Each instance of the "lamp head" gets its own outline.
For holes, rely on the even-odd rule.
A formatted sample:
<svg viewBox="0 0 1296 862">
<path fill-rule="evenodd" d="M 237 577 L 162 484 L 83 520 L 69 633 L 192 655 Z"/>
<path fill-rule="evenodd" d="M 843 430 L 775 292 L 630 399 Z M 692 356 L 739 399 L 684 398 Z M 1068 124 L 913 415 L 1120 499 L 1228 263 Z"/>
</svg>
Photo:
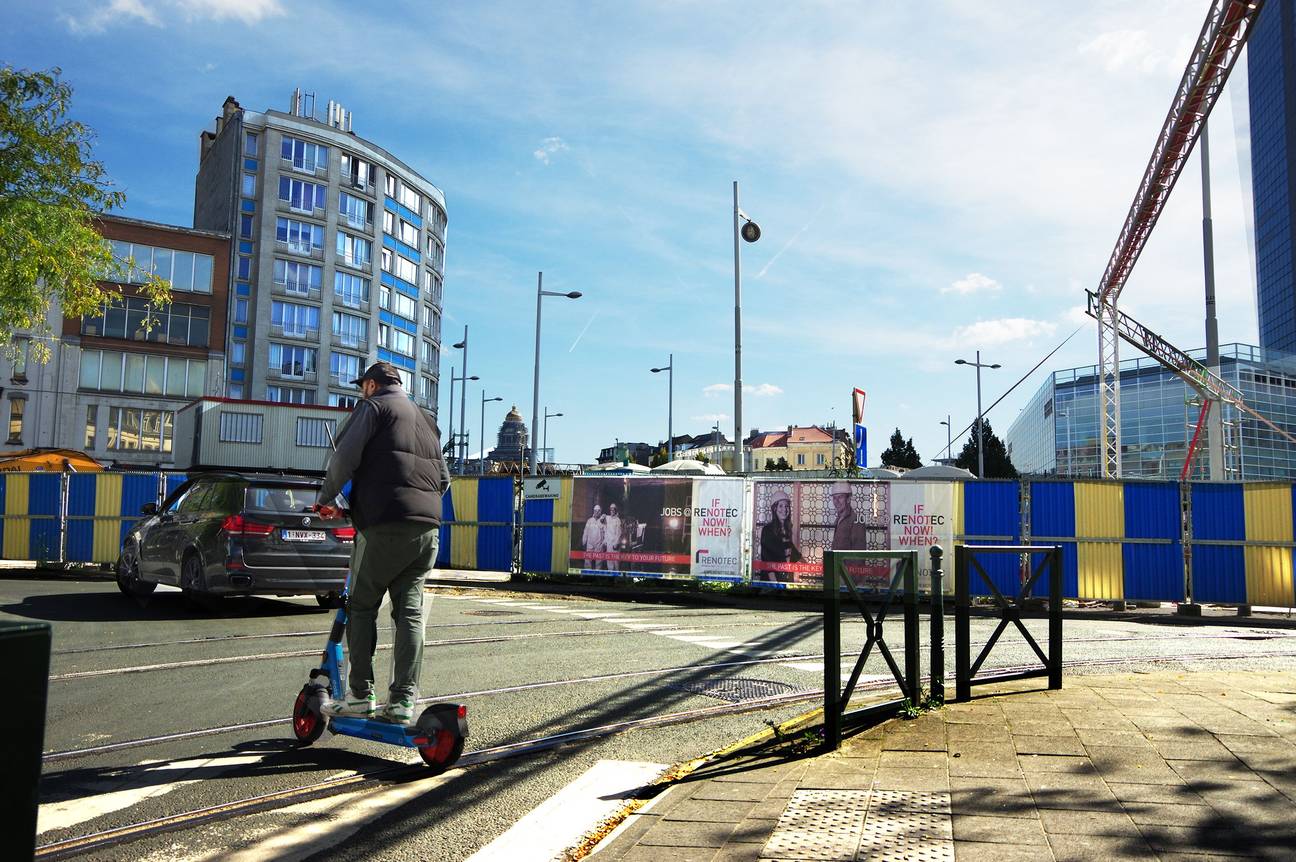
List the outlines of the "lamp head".
<svg viewBox="0 0 1296 862">
<path fill-rule="evenodd" d="M 651 369 L 652 374 L 653 373 L 658 373 L 662 371 L 667 370 L 665 368 L 655 367 Z"/>
<path fill-rule="evenodd" d="M 968 364 L 966 360 L 962 359 L 956 359 L 954 364 L 960 365 L 964 365 Z"/>
<path fill-rule="evenodd" d="M 560 417 L 564 415 L 564 414 L 560 412 L 555 414 L 550 414 L 552 418 L 553 417 Z"/>
<path fill-rule="evenodd" d="M 477 376 L 471 376 L 466 379 L 473 381 L 478 381 L 480 378 Z"/>
<path fill-rule="evenodd" d="M 453 348 L 457 349 L 461 349 L 465 348 L 466 344 L 466 339 L 465 341 L 461 341 L 452 345 Z"/>
<path fill-rule="evenodd" d="M 493 402 L 502 401 L 502 397 L 495 397 L 487 399 L 487 401 Z"/>
<path fill-rule="evenodd" d="M 754 221 L 748 220 L 740 230 L 740 234 L 745 241 L 749 243 L 753 243 L 760 239 L 761 233 L 759 226 Z"/>
<path fill-rule="evenodd" d="M 998 369 L 1002 367 L 1001 364 L 996 363 L 989 366 L 992 369 Z"/>
<path fill-rule="evenodd" d="M 578 291 L 567 292 L 566 297 L 570 299 L 577 299 L 581 297 L 582 293 Z"/>
</svg>

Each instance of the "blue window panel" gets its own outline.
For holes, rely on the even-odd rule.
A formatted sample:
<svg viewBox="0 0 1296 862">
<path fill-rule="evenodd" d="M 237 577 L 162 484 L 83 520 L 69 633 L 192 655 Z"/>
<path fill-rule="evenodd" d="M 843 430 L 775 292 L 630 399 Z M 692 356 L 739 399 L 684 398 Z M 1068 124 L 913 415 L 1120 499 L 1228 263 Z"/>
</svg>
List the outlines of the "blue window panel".
<svg viewBox="0 0 1296 862">
<path fill-rule="evenodd" d="M 240 241 L 239 246 L 239 250 L 241 254 L 252 254 L 254 249 L 253 243 L 249 241 Z"/>
<path fill-rule="evenodd" d="M 1180 541 L 1180 494 L 1177 484 L 1168 482 L 1145 483 L 1128 481 L 1124 486 L 1125 535 L 1132 539 L 1170 539 L 1170 544 L 1123 544 L 1122 551 L 1124 575 L 1124 597 L 1128 600 L 1184 601 L 1184 571 L 1182 545 Z"/>
<path fill-rule="evenodd" d="M 990 545 L 1015 544 L 1020 542 L 1019 487 L 1017 482 L 988 481 L 969 481 L 964 484 L 964 529 L 967 545 L 984 544 Z M 1020 588 L 1018 557 L 1006 554 L 973 555 L 975 560 L 1001 592 L 1016 594 Z M 970 591 L 976 595 L 991 595 L 990 590 L 970 559 Z M 952 571 L 953 561 L 946 561 L 946 571 Z"/>
<path fill-rule="evenodd" d="M 528 500 L 524 502 L 523 551 L 522 570 L 532 572 L 549 572 L 552 565 L 552 553 L 554 528 L 547 526 L 525 526 L 530 523 L 552 524 L 555 500 Z"/>
<path fill-rule="evenodd" d="M 411 334 L 417 334 L 418 330 L 418 325 L 386 310 L 380 310 L 379 315 L 381 321 Z"/>
<path fill-rule="evenodd" d="M 255 202 L 251 200 L 241 200 L 241 210 L 246 213 L 255 213 Z"/>
<path fill-rule="evenodd" d="M 230 379 L 236 382 L 243 382 L 245 379 L 245 370 L 241 368 L 230 368 Z"/>
<path fill-rule="evenodd" d="M 165 493 L 167 499 L 188 479 L 187 474 L 179 473 L 169 473 L 166 476 Z"/>
<path fill-rule="evenodd" d="M 399 214 L 416 227 L 422 227 L 422 221 L 421 217 L 390 197 L 384 197 L 384 208 L 392 212 Z"/>
<path fill-rule="evenodd" d="M 388 248 L 396 251 L 403 256 L 416 263 L 421 263 L 421 256 L 418 250 L 384 233 L 383 238 L 383 245 Z"/>
<path fill-rule="evenodd" d="M 236 284 L 236 295 L 241 296 L 250 296 L 250 284 L 240 282 Z"/>
<path fill-rule="evenodd" d="M 478 479 L 477 518 L 478 522 L 497 522 L 502 526 L 479 526 L 477 538 L 477 569 L 488 571 L 510 571 L 512 558 L 513 482 L 512 477 Z"/>
<path fill-rule="evenodd" d="M 1075 536 L 1075 518 L 1074 487 L 1072 482 L 1033 482 L 1031 486 L 1031 536 L 1051 537 L 1039 540 L 1032 539 L 1032 544 L 1058 544 L 1062 547 L 1063 567 L 1063 595 L 1073 597 L 1078 596 L 1078 564 L 1076 543 L 1072 541 L 1051 541 L 1050 539 L 1061 540 Z M 1042 597 L 1048 596 L 1047 575 L 1041 575 L 1031 595 Z M 1032 558 L 1032 566 L 1039 565 L 1039 559 Z"/>
<path fill-rule="evenodd" d="M 1202 545 L 1195 542 L 1192 551 L 1193 597 L 1195 602 L 1209 601 L 1231 603 L 1246 603 L 1245 557 L 1242 547 Z M 1192 532 L 1194 540 L 1245 540 L 1245 512 L 1242 486 L 1238 484 L 1192 484 L 1191 488 Z"/>
<path fill-rule="evenodd" d="M 233 333 L 235 338 L 246 339 L 248 338 L 248 327 L 239 325 L 233 327 Z"/>
<path fill-rule="evenodd" d="M 255 159 L 248 158 L 244 160 L 244 169 L 252 171 L 256 171 L 258 167 L 258 161 Z"/>
<path fill-rule="evenodd" d="M 378 348 L 377 353 L 379 360 L 387 362 L 410 371 L 416 370 L 416 363 L 414 359 L 393 352 L 384 348 Z"/>
<path fill-rule="evenodd" d="M 419 298 L 419 293 L 417 287 L 384 271 L 381 274 L 381 283 L 415 299 Z"/>
</svg>

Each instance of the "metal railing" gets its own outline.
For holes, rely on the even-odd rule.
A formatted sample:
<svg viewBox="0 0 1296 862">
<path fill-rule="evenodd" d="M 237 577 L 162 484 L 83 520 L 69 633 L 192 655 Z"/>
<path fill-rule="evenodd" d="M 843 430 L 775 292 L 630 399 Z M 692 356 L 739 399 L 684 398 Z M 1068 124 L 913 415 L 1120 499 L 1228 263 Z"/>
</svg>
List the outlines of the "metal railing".
<svg viewBox="0 0 1296 862">
<path fill-rule="evenodd" d="M 1062 623 L 1062 554 L 1059 546 L 1011 545 L 997 546 L 955 545 L 955 599 L 956 701 L 970 701 L 972 685 L 1012 681 L 1048 676 L 1048 689 L 1062 689 L 1063 628 Z M 1043 665 L 1039 668 L 984 676 L 977 676 L 986 659 L 1010 623 L 1015 626 Z M 971 658 L 970 623 L 972 574 L 974 570 L 988 588 L 1000 615 L 1000 622 L 974 662 Z M 1037 582 L 1047 568 L 1049 589 L 1048 606 L 1049 634 L 1047 655 L 1021 621 L 1021 611 Z M 1021 557 L 1029 574 L 1024 580 L 1018 593 L 1010 599 L 1004 596 L 977 557 L 987 554 L 1009 554 Z M 1038 565 L 1031 567 L 1029 561 L 1034 554 L 1042 557 Z"/>
<path fill-rule="evenodd" d="M 917 551 L 824 551 L 824 748 L 832 751 L 839 747 L 844 727 L 896 714 L 907 706 L 918 704 L 921 699 L 920 643 L 917 580 Z M 875 646 L 882 656 L 898 686 L 902 697 L 852 711 L 847 709 L 864 667 Z M 841 683 L 841 596 L 843 589 L 850 594 L 867 626 L 866 639 L 844 689 Z M 882 561 L 890 572 L 891 562 L 896 561 L 895 572 L 888 577 L 886 591 L 871 591 L 877 609 L 871 613 L 864 596 L 843 564 L 857 561 Z M 886 640 L 883 624 L 898 594 L 903 605 L 904 669 L 900 669 Z"/>
</svg>

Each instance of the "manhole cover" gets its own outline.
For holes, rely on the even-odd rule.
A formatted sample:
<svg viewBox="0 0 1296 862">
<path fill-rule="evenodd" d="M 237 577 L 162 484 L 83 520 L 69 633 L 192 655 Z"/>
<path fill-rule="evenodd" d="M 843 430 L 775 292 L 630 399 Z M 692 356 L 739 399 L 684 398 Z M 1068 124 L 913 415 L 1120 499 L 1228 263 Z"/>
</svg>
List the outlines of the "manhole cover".
<svg viewBox="0 0 1296 862">
<path fill-rule="evenodd" d="M 736 703 L 794 693 L 807 692 L 811 689 L 782 682 L 756 679 L 738 678 L 708 680 L 669 684 L 669 688 L 715 698 L 732 703 Z"/>
<path fill-rule="evenodd" d="M 465 615 L 482 616 L 522 615 L 522 612 L 507 610 L 500 610 L 492 609 L 490 610 L 473 610 L 464 612 Z"/>
</svg>

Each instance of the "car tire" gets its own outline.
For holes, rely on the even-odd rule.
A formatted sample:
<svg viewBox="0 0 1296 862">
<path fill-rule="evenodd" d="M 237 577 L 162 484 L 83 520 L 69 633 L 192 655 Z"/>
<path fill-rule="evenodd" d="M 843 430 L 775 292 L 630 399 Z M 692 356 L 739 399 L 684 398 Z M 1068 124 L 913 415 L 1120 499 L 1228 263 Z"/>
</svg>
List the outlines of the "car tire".
<svg viewBox="0 0 1296 862">
<path fill-rule="evenodd" d="M 201 561 L 196 553 L 191 553 L 183 560 L 181 574 L 182 595 L 185 606 L 192 611 L 213 611 L 219 608 L 219 596 L 208 592 L 201 588 L 206 585 L 202 572 Z"/>
<path fill-rule="evenodd" d="M 316 593 L 315 596 L 317 602 L 322 609 L 335 609 L 343 607 L 343 599 L 341 594 L 336 591 L 327 591 L 329 592 Z"/>
<path fill-rule="evenodd" d="M 116 582 L 120 591 L 127 597 L 136 598 L 148 596 L 156 589 L 157 583 L 142 580 L 140 577 L 138 561 L 134 554 L 123 551 L 116 565 Z"/>
</svg>

